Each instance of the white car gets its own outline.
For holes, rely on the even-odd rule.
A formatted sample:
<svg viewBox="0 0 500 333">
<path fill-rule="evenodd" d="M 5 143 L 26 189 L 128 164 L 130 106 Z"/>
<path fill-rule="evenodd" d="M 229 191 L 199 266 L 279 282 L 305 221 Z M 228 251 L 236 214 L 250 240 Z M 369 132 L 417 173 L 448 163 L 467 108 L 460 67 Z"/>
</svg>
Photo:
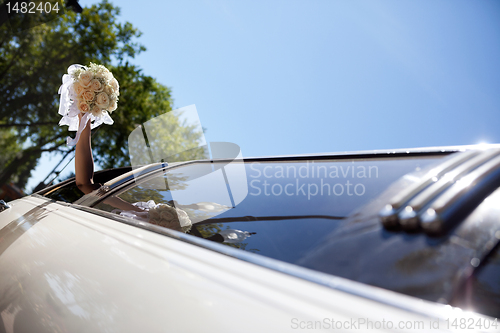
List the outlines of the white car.
<svg viewBox="0 0 500 333">
<path fill-rule="evenodd" d="M 123 168 L 97 172 L 93 178 L 103 186 L 87 196 L 80 192 L 72 179 L 17 200 L 1 204 L 0 223 L 0 332 L 293 332 L 297 331 L 398 332 L 500 331 L 496 317 L 500 314 L 500 178 L 500 148 L 496 146 L 456 147 L 223 160 L 207 160 L 152 164 L 139 169 Z M 188 214 L 192 228 L 172 230 L 153 223 L 151 211 L 135 217 L 113 207 L 111 198 L 118 198 L 131 204 L 168 204 Z"/>
</svg>

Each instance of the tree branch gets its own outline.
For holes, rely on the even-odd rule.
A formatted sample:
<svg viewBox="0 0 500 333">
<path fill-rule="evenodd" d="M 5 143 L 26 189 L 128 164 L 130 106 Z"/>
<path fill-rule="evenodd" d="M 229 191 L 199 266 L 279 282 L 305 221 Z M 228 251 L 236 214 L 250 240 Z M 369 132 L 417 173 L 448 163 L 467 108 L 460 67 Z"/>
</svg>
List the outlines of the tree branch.
<svg viewBox="0 0 500 333">
<path fill-rule="evenodd" d="M 10 162 L 0 174 L 0 186 L 8 182 L 15 173 L 17 168 L 21 165 L 25 165 L 33 155 L 39 155 L 44 152 L 49 152 L 58 150 L 60 146 L 64 145 L 65 142 L 62 142 L 52 147 L 43 149 L 41 146 L 37 146 L 31 147 L 23 151 Z M 51 141 L 50 139 L 47 143 Z"/>
</svg>

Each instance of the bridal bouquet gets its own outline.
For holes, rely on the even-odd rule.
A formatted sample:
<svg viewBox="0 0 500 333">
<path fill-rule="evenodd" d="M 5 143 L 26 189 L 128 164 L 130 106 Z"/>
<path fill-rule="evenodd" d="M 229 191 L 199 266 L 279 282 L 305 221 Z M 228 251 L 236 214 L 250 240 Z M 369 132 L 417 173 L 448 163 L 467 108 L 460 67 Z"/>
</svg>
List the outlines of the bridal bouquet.
<svg viewBox="0 0 500 333">
<path fill-rule="evenodd" d="M 143 210 L 140 212 L 133 210 L 125 211 L 118 209 L 112 210 L 112 212 L 130 218 L 147 222 L 178 231 L 187 232 L 191 229 L 192 222 L 188 214 L 184 210 L 162 203 L 157 204 L 152 200 L 145 202 L 138 202 L 131 204 Z"/>
<path fill-rule="evenodd" d="M 67 144 L 73 147 L 78 141 L 81 133 L 89 120 L 92 129 L 103 123 L 110 125 L 114 123 L 109 114 L 116 110 L 119 93 L 119 86 L 118 82 L 107 68 L 101 65 L 91 63 L 88 67 L 80 65 L 71 65 L 68 69 L 68 74 L 63 75 L 63 83 L 59 89 L 61 96 L 59 112 L 63 117 L 59 123 L 59 126 L 68 125 L 70 131 L 78 131 L 74 140 L 68 137 Z M 81 121 L 77 115 L 83 113 Z"/>
<path fill-rule="evenodd" d="M 184 211 L 166 204 L 159 204 L 154 207 L 150 209 L 148 213 L 149 221 L 151 223 L 175 230 L 186 232 L 191 229 L 191 221 L 187 213 Z"/>
<path fill-rule="evenodd" d="M 118 81 L 114 78 L 112 73 L 104 66 L 91 63 L 88 69 L 80 68 L 72 72 L 74 96 L 78 109 L 83 113 L 90 112 L 95 116 L 102 116 L 104 110 L 110 112 L 116 111 L 119 92 L 119 86 Z"/>
</svg>

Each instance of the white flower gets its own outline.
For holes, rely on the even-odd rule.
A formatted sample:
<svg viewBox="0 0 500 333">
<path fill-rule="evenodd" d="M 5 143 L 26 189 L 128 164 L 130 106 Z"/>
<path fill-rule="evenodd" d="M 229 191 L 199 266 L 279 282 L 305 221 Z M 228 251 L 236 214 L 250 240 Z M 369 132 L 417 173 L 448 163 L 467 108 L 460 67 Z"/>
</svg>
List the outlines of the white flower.
<svg viewBox="0 0 500 333">
<path fill-rule="evenodd" d="M 99 117 L 103 115 L 102 110 L 96 105 L 94 105 L 91 111 L 92 115 L 96 116 L 94 117 Z"/>
<path fill-rule="evenodd" d="M 89 102 L 93 100 L 95 96 L 94 92 L 93 92 L 89 90 L 85 90 L 81 95 L 81 96 L 85 101 Z"/>
<path fill-rule="evenodd" d="M 77 97 L 81 96 L 85 89 L 78 81 L 73 83 L 73 88 L 75 93 Z"/>
<path fill-rule="evenodd" d="M 94 78 L 94 79 L 91 80 L 91 85 L 90 85 L 92 90 L 96 92 L 100 92 L 103 91 L 103 87 L 100 81 L 99 80 Z"/>
<path fill-rule="evenodd" d="M 108 81 L 112 80 L 114 78 L 112 73 L 106 68 L 105 67 L 105 71 L 102 72 L 102 75 L 105 80 Z"/>
<path fill-rule="evenodd" d="M 99 108 L 104 109 L 106 109 L 109 105 L 110 101 L 109 97 L 106 93 L 102 92 L 97 95 L 96 103 Z"/>
<path fill-rule="evenodd" d="M 190 219 L 188 214 L 185 211 L 178 208 L 176 208 L 178 219 L 179 217 L 179 222 L 182 228 L 191 228 L 192 223 Z"/>
<path fill-rule="evenodd" d="M 117 109 L 119 86 L 118 82 L 110 71 L 104 66 L 91 63 L 88 67 L 76 64 L 68 67 L 68 74 L 63 75 L 62 84 L 59 89 L 59 94 L 61 94 L 61 103 L 58 112 L 64 118 L 58 123 L 62 126 L 69 125 L 71 130 L 78 130 L 78 114 L 83 113 L 93 114 L 92 127 L 100 126 L 103 123 L 112 125 L 113 121 L 108 114 Z M 68 145 L 73 146 L 79 141 L 75 139 L 73 141 L 68 137 Z"/>
<path fill-rule="evenodd" d="M 109 104 L 108 110 L 110 113 L 116 110 L 117 108 L 117 100 L 115 99 L 111 99 L 110 106 Z"/>
<path fill-rule="evenodd" d="M 149 218 L 149 222 L 158 225 L 168 228 L 184 232 L 188 231 L 191 227 L 191 221 L 187 213 L 182 210 L 173 207 L 165 204 L 160 204 L 155 207 L 150 209 L 148 214 Z"/>
<path fill-rule="evenodd" d="M 84 101 L 80 101 L 78 105 L 78 108 L 81 112 L 85 113 L 89 111 L 90 109 L 89 105 Z"/>
<path fill-rule="evenodd" d="M 119 86 L 118 82 L 114 77 L 110 82 L 110 84 L 113 89 L 115 94 L 118 95 L 119 95 Z"/>
<path fill-rule="evenodd" d="M 110 96 L 113 94 L 113 88 L 110 86 L 112 85 L 106 84 L 103 89 L 104 92 Z"/>
<path fill-rule="evenodd" d="M 91 71 L 87 70 L 87 71 L 82 72 L 79 77 L 79 83 L 85 88 L 89 88 L 91 83 L 92 78 L 93 80 L 93 75 Z"/>
</svg>

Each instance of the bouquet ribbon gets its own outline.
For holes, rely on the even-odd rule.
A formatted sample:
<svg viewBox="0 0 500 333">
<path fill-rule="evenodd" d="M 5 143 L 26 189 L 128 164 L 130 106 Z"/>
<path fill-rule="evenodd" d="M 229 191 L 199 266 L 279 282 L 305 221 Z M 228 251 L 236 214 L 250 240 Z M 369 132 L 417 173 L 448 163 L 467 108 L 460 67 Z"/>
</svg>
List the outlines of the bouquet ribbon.
<svg viewBox="0 0 500 333">
<path fill-rule="evenodd" d="M 75 146 L 78 142 L 81 134 L 87 124 L 90 119 L 90 113 L 85 113 L 80 120 L 78 129 L 76 135 L 76 136 L 73 140 L 72 138 L 68 136 L 67 139 L 67 145 L 70 146 Z"/>
<path fill-rule="evenodd" d="M 60 99 L 60 103 L 58 113 L 63 116 L 65 116 L 67 112 L 71 105 L 70 96 L 70 88 L 74 81 L 72 78 L 72 75 L 77 69 L 84 68 L 84 65 L 74 64 L 68 68 L 68 74 L 64 74 L 62 78 L 62 84 L 59 89 L 57 93 L 61 95 Z"/>
</svg>

